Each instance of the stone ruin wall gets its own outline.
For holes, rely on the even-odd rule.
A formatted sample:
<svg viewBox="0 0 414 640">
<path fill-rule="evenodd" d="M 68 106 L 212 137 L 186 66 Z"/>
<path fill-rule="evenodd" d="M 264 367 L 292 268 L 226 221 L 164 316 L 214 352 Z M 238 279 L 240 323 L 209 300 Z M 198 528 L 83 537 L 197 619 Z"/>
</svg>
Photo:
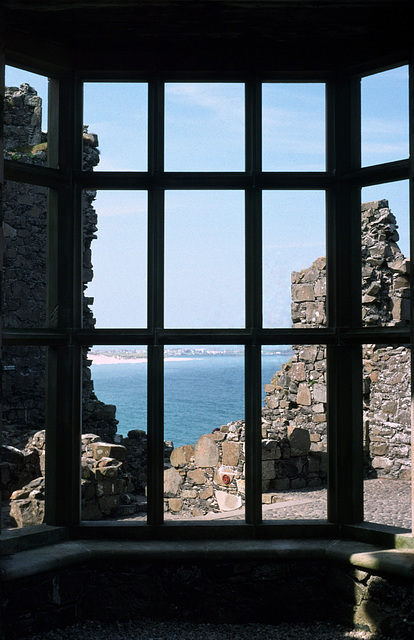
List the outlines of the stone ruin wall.
<svg viewBox="0 0 414 640">
<path fill-rule="evenodd" d="M 47 188 L 6 181 L 4 187 L 3 234 L 3 323 L 6 328 L 46 327 Z M 16 447 L 25 442 L 25 431 L 37 431 L 44 428 L 45 408 L 46 347 L 4 347 L 3 355 L 3 441 Z M 23 84 L 20 88 L 12 87 L 5 90 L 4 133 L 5 158 L 37 165 L 47 165 L 47 135 L 41 131 L 41 99 L 29 84 Z M 115 407 L 98 401 L 94 392 L 86 350 L 85 351 L 83 369 L 83 432 L 93 432 L 112 442 L 116 432 Z M 83 193 L 83 281 L 85 286 L 92 280 L 91 243 L 95 237 L 97 216 L 92 204 L 96 194 L 90 190 Z M 99 163 L 98 136 L 85 132 L 83 138 L 84 155 L 83 159 L 85 168 L 91 170 Z M 89 328 L 94 326 L 95 321 L 89 305 L 93 301 L 84 296 L 84 327 Z"/>
<path fill-rule="evenodd" d="M 366 473 L 369 477 L 384 476 L 405 479 L 410 478 L 410 349 L 404 346 L 378 345 L 363 345 L 364 442 Z M 401 326 L 409 322 L 409 260 L 402 255 L 397 243 L 398 237 L 396 220 L 386 200 L 364 203 L 361 210 L 362 282 L 362 320 L 364 326 Z M 267 393 L 263 413 L 263 437 L 283 436 L 294 425 L 310 430 L 311 451 L 326 451 L 326 348 L 322 345 L 294 346 L 294 356 L 275 376 L 266 389 Z M 292 326 L 309 327 L 325 326 L 326 260 L 320 257 L 307 269 L 292 274 Z"/>
<path fill-rule="evenodd" d="M 323 345 L 293 346 L 294 355 L 265 387 L 266 396 L 262 414 L 262 478 L 263 502 L 275 502 L 279 491 L 321 486 L 326 483 L 326 350 Z M 116 430 L 115 409 L 98 401 L 93 391 L 89 362 L 85 351 L 84 370 L 84 433 L 82 440 L 82 519 L 99 519 L 108 515 L 128 515 L 145 508 L 146 460 L 146 433 L 137 430 L 131 431 L 120 446 L 111 444 Z M 167 455 L 165 469 L 165 510 L 174 514 L 200 516 L 210 512 L 232 511 L 244 505 L 244 422 L 235 422 L 219 427 L 211 434 L 202 435 L 196 444 L 180 447 Z M 405 346 L 367 345 L 364 349 L 364 443 L 368 475 L 385 475 L 398 478 L 410 478 L 410 353 Z M 5 219 L 3 225 L 5 240 L 5 326 L 41 326 L 45 324 L 46 228 L 46 196 L 43 190 L 31 185 L 18 186 L 8 183 L 6 187 Z M 365 325 L 400 325 L 409 321 L 409 280 L 408 261 L 398 248 L 397 224 L 386 200 L 362 204 L 362 317 Z M 6 406 L 6 438 L 18 439 L 10 443 L 20 446 L 15 425 L 23 424 L 38 429 L 44 419 L 44 384 L 45 354 L 36 348 L 9 349 L 5 353 L 5 390 L 14 400 Z M 45 135 L 40 133 L 39 99 L 28 85 L 8 91 L 6 102 L 10 108 L 6 116 L 7 154 L 25 162 L 45 163 L 47 147 Z M 292 274 L 292 326 L 312 327 L 325 325 L 326 271 L 325 258 L 319 258 L 306 270 Z M 38 477 L 44 454 L 44 432 L 36 433 L 23 452 L 7 450 L 2 465 L 2 475 L 14 468 L 21 468 L 20 485 L 35 480 L 15 495 L 15 520 L 19 522 L 19 504 L 28 499 L 35 505 L 34 518 L 40 517 L 44 495 L 44 480 Z M 90 282 L 92 274 L 90 246 L 96 230 L 96 215 L 92 203 L 96 193 L 85 192 L 84 243 L 84 283 Z M 84 160 L 91 169 L 99 161 L 96 136 L 85 133 L 84 138 Z M 85 322 L 92 327 L 95 322 L 88 306 L 92 301 L 85 298 Z M 31 112 L 30 120 L 21 126 L 21 112 Z"/>
</svg>

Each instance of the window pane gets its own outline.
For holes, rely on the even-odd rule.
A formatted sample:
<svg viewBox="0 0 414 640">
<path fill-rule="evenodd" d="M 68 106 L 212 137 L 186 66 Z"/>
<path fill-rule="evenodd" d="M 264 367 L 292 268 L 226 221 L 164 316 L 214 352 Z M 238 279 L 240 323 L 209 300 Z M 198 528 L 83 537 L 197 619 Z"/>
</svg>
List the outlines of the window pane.
<svg viewBox="0 0 414 640">
<path fill-rule="evenodd" d="M 97 194 L 93 191 L 84 191 L 84 240 L 85 244 L 84 263 L 84 280 L 89 283 L 85 294 L 87 303 L 93 310 L 85 310 L 85 321 L 94 325 L 90 313 L 96 318 L 96 327 L 100 328 L 117 327 L 121 328 L 146 326 L 147 318 L 147 283 L 146 279 L 147 259 L 147 200 L 145 192 L 116 191 L 101 191 Z"/>
<path fill-rule="evenodd" d="M 187 517 L 217 519 L 232 515 L 243 517 L 241 508 L 244 503 L 244 366 L 243 349 L 239 347 L 210 345 L 206 347 L 188 346 L 177 349 L 165 349 L 165 437 L 173 442 L 175 447 L 164 475 L 164 500 L 167 519 L 174 518 L 182 519 Z"/>
<path fill-rule="evenodd" d="M 325 156 L 325 85 L 313 83 L 264 83 L 262 87 L 262 102 L 263 106 L 262 121 L 263 171 L 324 171 L 326 163 Z"/>
<path fill-rule="evenodd" d="M 263 193 L 263 322 L 265 327 L 289 327 L 320 326 L 325 324 L 326 269 L 325 254 L 325 201 L 323 192 L 268 191 Z"/>
<path fill-rule="evenodd" d="M 326 519 L 327 442 L 326 387 L 326 347 L 322 345 L 294 345 L 290 351 L 285 345 L 263 348 L 262 365 L 262 377 L 265 393 L 262 415 L 262 495 L 264 519 L 273 520 L 289 519 L 293 520 Z"/>
<path fill-rule="evenodd" d="M 362 316 L 364 325 L 395 325 L 408 324 L 410 317 L 409 223 L 408 188 L 408 181 L 403 181 L 364 188 L 362 192 L 361 228 L 362 258 Z"/>
<path fill-rule="evenodd" d="M 165 170 L 170 171 L 243 171 L 245 166 L 244 149 L 244 84 L 225 83 L 167 83 L 165 89 Z"/>
<path fill-rule="evenodd" d="M 44 473 L 45 469 L 45 390 L 46 349 L 42 347 L 4 347 L 2 358 L 2 423 L 1 472 L 1 485 L 3 504 L 3 515 L 2 526 L 4 529 L 42 524 L 44 519 L 45 493 Z"/>
<path fill-rule="evenodd" d="M 148 129 L 147 120 L 148 89 L 146 83 L 84 83 L 84 125 L 92 132 L 98 136 L 101 158 L 98 170 L 105 171 L 147 171 L 147 133 Z"/>
<path fill-rule="evenodd" d="M 361 86 L 362 144 L 362 165 L 365 166 L 398 160 L 408 157 L 409 153 L 408 122 L 408 67 L 404 66 L 399 68 L 362 78 Z"/>
<path fill-rule="evenodd" d="M 8 328 L 37 327 L 44 328 L 46 324 L 46 242 L 48 189 L 41 186 L 5 181 L 3 206 L 4 216 L 3 228 L 4 242 L 3 271 L 3 325 Z"/>
<path fill-rule="evenodd" d="M 165 323 L 166 327 L 190 328 L 244 327 L 244 197 L 241 192 L 215 191 L 171 191 L 166 193 L 165 238 L 166 242 L 165 255 Z"/>
<path fill-rule="evenodd" d="M 364 491 L 364 521 L 411 529 L 411 390 L 410 349 L 402 345 L 363 345 L 364 449 L 365 474 Z"/>
<path fill-rule="evenodd" d="M 47 114 L 48 78 L 12 67 L 6 66 L 5 82 L 6 86 L 4 108 L 4 147 L 6 159 L 40 165 L 46 164 L 47 152 Z"/>
<path fill-rule="evenodd" d="M 82 520 L 92 520 L 128 518 L 138 522 L 146 519 L 147 451 L 147 348 L 140 346 L 120 346 L 114 347 L 94 346 L 88 355 L 90 365 L 83 381 L 83 424 L 82 449 Z"/>
</svg>

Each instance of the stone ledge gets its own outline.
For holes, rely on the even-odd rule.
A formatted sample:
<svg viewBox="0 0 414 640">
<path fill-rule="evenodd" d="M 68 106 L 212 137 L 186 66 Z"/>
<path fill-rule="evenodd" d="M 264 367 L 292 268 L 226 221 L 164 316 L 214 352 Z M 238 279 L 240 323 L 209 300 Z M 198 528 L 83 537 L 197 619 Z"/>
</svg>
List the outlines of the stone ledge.
<svg viewBox="0 0 414 640">
<path fill-rule="evenodd" d="M 6 582 L 67 568 L 75 565 L 92 563 L 137 562 L 157 560 L 175 561 L 232 560 L 308 560 L 323 559 L 350 565 L 380 574 L 382 573 L 410 578 L 414 578 L 414 549 L 401 551 L 393 549 L 386 549 L 365 543 L 352 541 L 323 539 L 313 540 L 266 540 L 262 541 L 244 540 L 207 541 L 203 540 L 191 541 L 102 541 L 80 540 L 49 545 L 35 550 L 28 550 L 6 556 L 0 559 L 0 571 L 1 581 Z"/>
</svg>

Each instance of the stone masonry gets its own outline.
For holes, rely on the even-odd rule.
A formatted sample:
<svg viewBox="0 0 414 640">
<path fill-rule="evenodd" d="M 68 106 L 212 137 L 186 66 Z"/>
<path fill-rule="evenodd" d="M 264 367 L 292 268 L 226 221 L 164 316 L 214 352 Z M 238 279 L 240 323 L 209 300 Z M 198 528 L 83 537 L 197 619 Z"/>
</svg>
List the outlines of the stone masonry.
<svg viewBox="0 0 414 640">
<path fill-rule="evenodd" d="M 4 244 L 3 267 L 3 323 L 5 327 L 14 328 L 46 327 L 46 277 L 47 189 L 34 185 L 15 183 L 8 181 L 4 187 L 4 209 L 3 224 Z M 46 349 L 41 347 L 4 347 L 3 352 L 3 443 L 10 444 L 17 429 L 32 434 L 45 426 L 45 389 Z M 47 160 L 47 134 L 41 132 L 41 99 L 33 88 L 24 83 L 20 88 L 14 87 L 6 88 L 5 97 L 4 135 L 6 158 L 43 166 Z M 87 353 L 85 348 L 83 371 L 83 431 L 101 435 L 101 439 L 113 441 L 116 431 L 115 407 L 100 402 L 94 392 Z M 96 236 L 97 215 L 93 207 L 95 191 L 85 191 L 83 195 L 83 280 L 85 286 L 93 277 L 91 258 L 91 242 Z M 84 167 L 91 170 L 99 163 L 98 139 L 96 135 L 88 133 L 86 128 L 83 135 Z M 84 327 L 93 327 L 95 322 L 89 305 L 92 301 L 84 296 Z"/>
</svg>

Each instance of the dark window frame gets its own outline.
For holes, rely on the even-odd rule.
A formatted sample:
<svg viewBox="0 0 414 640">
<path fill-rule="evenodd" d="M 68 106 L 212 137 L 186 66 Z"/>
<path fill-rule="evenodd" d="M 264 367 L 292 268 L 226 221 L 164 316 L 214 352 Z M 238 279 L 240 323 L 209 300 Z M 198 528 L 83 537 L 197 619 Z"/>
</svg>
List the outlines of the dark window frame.
<svg viewBox="0 0 414 640">
<path fill-rule="evenodd" d="M 244 172 L 163 172 L 163 83 L 173 80 L 198 81 L 201 77 L 135 77 L 130 79 L 149 83 L 148 170 L 144 172 L 82 172 L 82 82 L 100 81 L 103 77 L 80 76 L 70 73 L 57 74 L 54 68 L 50 85 L 49 146 L 50 167 L 42 168 L 5 160 L 5 178 L 49 187 L 49 311 L 48 329 L 3 329 L 4 345 L 39 345 L 48 346 L 47 447 L 46 462 L 47 524 L 69 528 L 75 536 L 106 536 L 161 537 L 192 537 L 234 535 L 241 537 L 301 537 L 349 535 L 359 536 L 363 515 L 362 456 L 362 343 L 411 344 L 411 327 L 365 327 L 361 326 L 360 229 L 360 190 L 365 185 L 411 179 L 410 221 L 413 217 L 413 164 L 410 159 L 360 168 L 360 73 L 344 72 L 336 77 L 290 75 L 289 81 L 326 82 L 327 169 L 323 172 L 261 172 L 261 82 L 287 81 L 285 76 L 255 78 L 239 76 L 236 81 L 246 83 L 246 167 Z M 246 523 L 216 525 L 163 523 L 163 435 L 161 427 L 163 420 L 163 347 L 176 344 L 236 344 L 245 346 L 246 491 Z M 84 345 L 146 345 L 148 349 L 148 422 L 149 426 L 148 519 L 146 526 L 117 523 L 80 523 L 81 358 Z M 294 344 L 327 344 L 329 434 L 328 523 L 263 523 L 261 513 L 261 345 Z M 246 251 L 246 329 L 165 329 L 163 325 L 163 266 L 164 244 L 163 194 L 166 189 L 245 189 Z M 147 190 L 148 194 L 148 325 L 146 329 L 82 329 L 82 219 L 81 196 L 83 189 Z M 266 189 L 326 190 L 327 268 L 327 327 L 318 329 L 263 329 L 261 321 L 261 192 Z M 410 140 L 413 151 L 413 81 L 411 72 Z M 378 67 L 364 70 L 367 74 L 384 70 Z M 214 81 L 229 81 L 216 73 Z M 411 237 L 411 249 L 414 256 L 414 241 Z"/>
</svg>

